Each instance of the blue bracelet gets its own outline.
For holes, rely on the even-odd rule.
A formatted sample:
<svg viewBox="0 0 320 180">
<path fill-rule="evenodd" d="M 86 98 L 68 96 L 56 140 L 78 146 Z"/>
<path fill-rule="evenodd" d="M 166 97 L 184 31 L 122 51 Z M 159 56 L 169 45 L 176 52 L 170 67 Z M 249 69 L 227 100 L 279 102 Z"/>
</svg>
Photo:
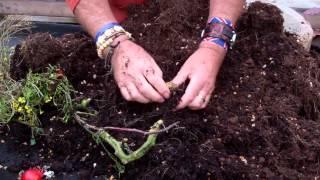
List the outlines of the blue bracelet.
<svg viewBox="0 0 320 180">
<path fill-rule="evenodd" d="M 232 28 L 233 28 L 233 25 L 231 20 L 223 18 L 218 17 L 214 17 L 209 21 L 207 22 L 210 23 L 222 23 L 227 25 Z"/>
<path fill-rule="evenodd" d="M 227 25 L 232 28 L 233 28 L 233 26 L 232 21 L 224 18 L 217 17 L 213 17 L 212 19 L 207 22 L 210 23 L 222 23 Z M 216 44 L 224 48 L 224 49 L 228 49 L 228 45 L 226 41 L 220 38 L 206 38 L 205 40 L 209 42 L 211 42 Z"/>
<path fill-rule="evenodd" d="M 115 26 L 120 26 L 118 23 L 114 22 L 110 23 L 105 24 L 102 28 L 101 26 L 100 30 L 96 33 L 95 40 L 95 42 L 96 44 L 100 36 L 104 34 L 104 32 L 114 27 Z"/>
</svg>

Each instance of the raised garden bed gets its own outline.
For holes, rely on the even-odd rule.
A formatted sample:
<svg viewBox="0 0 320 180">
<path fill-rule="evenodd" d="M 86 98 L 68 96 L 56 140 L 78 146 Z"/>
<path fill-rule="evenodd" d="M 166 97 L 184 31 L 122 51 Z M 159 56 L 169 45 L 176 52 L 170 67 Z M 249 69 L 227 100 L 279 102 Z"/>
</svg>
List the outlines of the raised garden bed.
<svg viewBox="0 0 320 180">
<path fill-rule="evenodd" d="M 66 115 L 53 106 L 43 106 L 43 114 L 39 116 L 41 133 L 35 137 L 36 145 L 30 145 L 31 133 L 30 127 L 14 122 L 1 126 L 1 142 L 5 147 L 2 154 L 13 155 L 2 159 L 0 164 L 7 167 L 7 171 L 16 173 L 34 166 L 50 166 L 50 170 L 54 171 L 57 177 L 67 174 L 77 174 L 80 179 L 88 179 L 96 177 L 118 177 L 121 167 L 126 167 L 120 177 L 127 179 L 250 179 L 264 178 L 313 179 L 319 177 L 320 143 L 320 93 L 319 74 L 320 58 L 316 51 L 308 53 L 297 43 L 294 36 L 283 32 L 283 20 L 278 9 L 272 6 L 254 2 L 238 23 L 239 37 L 234 49 L 229 52 L 221 70 L 214 94 L 208 107 L 201 111 L 184 110 L 180 111 L 172 111 L 184 87 L 176 89 L 173 97 L 167 103 L 144 105 L 126 102 L 121 96 L 114 81 L 108 64 L 98 58 L 91 38 L 82 34 L 69 34 L 56 38 L 47 33 L 32 34 L 22 44 L 17 46 L 11 60 L 10 75 L 15 80 L 25 79 L 30 69 L 35 73 L 46 73 L 49 64 L 59 68 L 77 92 L 71 94 L 77 103 L 86 98 L 92 99 L 85 109 L 98 112 L 93 116 L 85 116 L 85 122 L 96 127 L 110 126 L 115 127 L 133 128 L 146 131 L 160 119 L 164 121 L 165 127 L 180 121 L 178 125 L 158 135 L 155 145 L 139 160 L 126 164 L 120 162 L 117 167 L 106 151 L 113 153 L 113 149 L 105 143 L 104 147 L 94 141 L 91 134 L 86 131 L 72 115 L 68 123 L 64 123 L 58 118 Z M 123 24 L 133 35 L 138 44 L 142 45 L 157 61 L 164 73 L 165 80 L 169 80 L 176 74 L 183 63 L 197 47 L 199 40 L 199 33 L 205 23 L 208 10 L 206 0 L 164 0 L 162 1 L 149 1 L 145 6 L 130 7 L 130 18 Z M 110 131 L 111 135 L 119 140 L 124 139 L 128 149 L 135 150 L 145 142 L 146 136 L 134 132 Z"/>
</svg>

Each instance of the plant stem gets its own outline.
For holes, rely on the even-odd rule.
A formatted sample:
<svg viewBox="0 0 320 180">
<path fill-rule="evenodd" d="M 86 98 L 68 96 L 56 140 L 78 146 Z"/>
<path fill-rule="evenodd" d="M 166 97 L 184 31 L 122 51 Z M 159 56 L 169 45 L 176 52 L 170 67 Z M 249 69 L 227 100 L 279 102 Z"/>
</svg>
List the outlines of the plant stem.
<svg viewBox="0 0 320 180">
<path fill-rule="evenodd" d="M 94 133 L 90 130 L 98 131 L 95 135 L 95 136 L 100 138 L 100 139 L 108 144 L 114 149 L 115 153 L 115 154 L 120 160 L 123 164 L 127 164 L 131 162 L 139 159 L 142 157 L 155 145 L 157 137 L 160 132 L 165 132 L 162 130 L 160 130 L 160 128 L 163 124 L 163 120 L 159 120 L 152 126 L 148 132 L 149 133 L 147 139 L 140 148 L 132 152 L 127 154 L 124 150 L 123 147 L 124 146 L 123 142 L 117 140 L 108 133 L 105 129 L 109 128 L 107 127 L 100 128 L 87 124 L 76 112 L 75 115 L 75 119 L 80 126 L 81 126 L 89 132 Z M 171 125 L 165 129 L 168 130 L 177 125 L 178 121 L 176 124 Z M 136 132 L 136 129 L 130 129 L 126 128 L 126 131 L 131 132 Z M 112 130 L 116 130 L 123 131 L 123 129 L 121 128 L 115 128 Z M 142 130 L 143 134 L 145 134 L 144 130 L 143 132 Z"/>
<path fill-rule="evenodd" d="M 142 146 L 135 151 L 131 152 L 133 153 L 126 154 L 122 148 L 123 143 L 116 140 L 116 139 L 112 137 L 109 133 L 103 130 L 101 131 L 99 131 L 98 134 L 102 139 L 112 146 L 115 151 L 115 155 L 120 159 L 123 164 L 127 164 L 131 162 L 141 158 L 142 157 L 154 146 L 156 142 L 157 134 L 150 134 L 147 139 Z M 162 120 L 159 120 L 152 126 L 149 132 L 158 131 L 160 130 L 160 126 L 164 123 L 163 122 Z"/>
<path fill-rule="evenodd" d="M 137 133 L 141 134 L 145 136 L 153 134 L 158 134 L 166 132 L 175 127 L 177 127 L 180 122 L 179 121 L 172 124 L 162 129 L 155 131 L 145 131 L 133 128 L 124 128 L 108 126 L 104 127 L 98 127 L 88 124 L 79 116 L 80 114 L 89 115 L 93 115 L 95 114 L 91 114 L 80 112 L 76 112 L 75 117 L 76 121 L 82 126 L 95 131 L 107 130 L 123 132 L 130 132 Z"/>
</svg>

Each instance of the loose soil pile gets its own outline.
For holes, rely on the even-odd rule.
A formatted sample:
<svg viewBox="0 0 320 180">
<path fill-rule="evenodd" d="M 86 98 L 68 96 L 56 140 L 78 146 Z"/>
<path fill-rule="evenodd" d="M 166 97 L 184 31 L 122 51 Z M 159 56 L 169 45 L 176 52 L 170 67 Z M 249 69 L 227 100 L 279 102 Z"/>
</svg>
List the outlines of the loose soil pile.
<svg viewBox="0 0 320 180">
<path fill-rule="evenodd" d="M 319 55 L 306 52 L 297 42 L 294 36 L 285 33 L 282 26 L 283 20 L 278 9 L 272 6 L 255 2 L 242 17 L 237 28 L 239 37 L 234 49 L 229 52 L 221 70 L 214 94 L 208 107 L 202 111 L 183 110 L 173 113 L 170 108 L 175 104 L 174 99 L 164 104 L 144 105 L 126 102 L 120 95 L 107 64 L 97 58 L 93 41 L 89 37 L 79 34 L 68 34 L 56 39 L 49 34 L 33 34 L 23 43 L 16 48 L 11 67 L 11 76 L 16 79 L 22 79 L 29 68 L 35 71 L 43 71 L 48 64 L 61 66 L 76 89 L 80 92 L 76 98 L 87 97 L 93 98 L 92 107 L 99 111 L 99 115 L 89 121 L 98 126 L 112 126 L 136 128 L 146 130 L 159 118 L 164 119 L 166 126 L 180 120 L 180 127 L 160 135 L 156 146 L 142 159 L 127 166 L 124 177 L 136 179 L 249 179 L 278 177 L 286 179 L 311 179 L 319 176 L 320 148 L 320 93 L 319 70 L 320 62 Z M 201 0 L 164 0 L 160 1 L 148 1 L 145 6 L 130 7 L 131 16 L 123 25 L 132 33 L 138 44 L 142 45 L 155 59 L 163 70 L 166 80 L 170 80 L 176 74 L 183 63 L 197 47 L 199 40 L 199 33 L 205 23 L 208 12 L 207 1 Z M 29 155 L 24 161 L 8 168 L 11 172 L 36 165 L 50 165 L 56 173 L 69 172 L 81 172 L 84 179 L 97 175 L 116 174 L 112 167 L 113 163 L 104 152 L 103 148 L 95 144 L 87 133 L 75 124 L 66 125 L 54 119 L 55 112 L 48 109 L 42 119 L 45 133 L 38 141 L 37 145 L 32 147 L 20 144 L 29 140 L 29 129 L 21 125 L 12 125 L 10 132 L 3 126 L 1 137 L 7 139 L 13 151 Z M 119 138 L 128 138 L 131 149 L 137 147 L 144 140 L 140 135 L 124 133 L 111 133 Z M 93 169 L 93 163 L 97 163 L 97 167 Z M 182 95 L 180 90 L 176 96 Z"/>
</svg>

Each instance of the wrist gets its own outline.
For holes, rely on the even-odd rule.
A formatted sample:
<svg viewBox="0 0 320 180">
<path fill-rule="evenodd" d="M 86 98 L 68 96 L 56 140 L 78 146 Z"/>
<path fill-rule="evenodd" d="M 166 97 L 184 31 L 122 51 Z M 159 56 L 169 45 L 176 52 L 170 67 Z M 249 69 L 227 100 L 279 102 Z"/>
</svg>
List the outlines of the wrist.
<svg viewBox="0 0 320 180">
<path fill-rule="evenodd" d="M 120 47 L 122 45 L 125 43 L 127 42 L 125 41 L 130 41 L 130 37 L 126 36 L 128 35 L 123 34 L 121 35 L 120 35 L 113 40 L 111 44 L 109 50 L 108 48 L 104 49 L 103 54 L 104 59 L 107 59 L 110 55 L 112 56 Z M 110 48 L 111 48 L 113 52 L 110 52 Z"/>
<path fill-rule="evenodd" d="M 233 24 L 231 20 L 224 18 L 216 17 L 212 17 L 214 18 L 209 19 L 208 24 L 207 24 L 205 29 L 203 30 L 201 35 L 202 41 L 205 41 L 210 43 L 215 44 L 227 50 L 229 48 L 231 49 L 234 42 L 236 38 L 236 33 L 233 27 Z"/>
<path fill-rule="evenodd" d="M 227 52 L 227 50 L 219 45 L 218 44 L 203 40 L 204 41 L 200 41 L 202 42 L 200 43 L 198 48 L 201 49 L 199 48 L 204 48 L 209 49 L 215 52 L 216 53 L 225 55 Z"/>
<path fill-rule="evenodd" d="M 96 34 L 96 39 L 95 37 L 96 43 L 98 56 L 102 59 L 105 59 L 109 57 L 107 56 L 112 56 L 114 49 L 118 46 L 121 41 L 125 41 L 126 40 L 131 39 L 131 34 L 126 31 L 117 23 L 108 23 L 102 27 Z"/>
</svg>

